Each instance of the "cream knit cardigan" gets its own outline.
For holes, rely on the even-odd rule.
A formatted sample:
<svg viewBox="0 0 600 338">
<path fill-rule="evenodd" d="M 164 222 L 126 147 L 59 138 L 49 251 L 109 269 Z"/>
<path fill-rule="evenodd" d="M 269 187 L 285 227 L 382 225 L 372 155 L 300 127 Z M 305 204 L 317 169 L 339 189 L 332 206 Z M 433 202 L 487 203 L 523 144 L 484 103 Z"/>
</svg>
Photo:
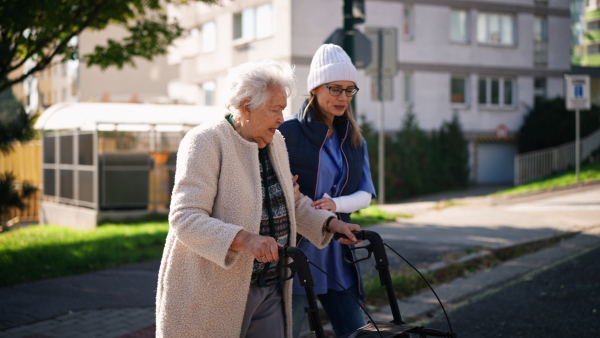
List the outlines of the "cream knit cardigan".
<svg viewBox="0 0 600 338">
<path fill-rule="evenodd" d="M 170 225 L 159 272 L 156 305 L 156 336 L 173 338 L 194 337 L 239 337 L 249 288 L 254 257 L 246 252 L 233 252 L 228 249 L 236 235 L 241 229 L 258 234 L 262 210 L 260 168 L 257 143 L 245 141 L 224 118 L 217 122 L 201 125 L 188 132 L 182 141 L 178 151 L 175 180 L 169 218 Z M 323 223 L 331 213 L 311 207 L 311 200 L 304 195 L 294 203 L 294 192 L 286 147 L 282 135 L 277 131 L 272 142 L 267 147 L 269 156 L 285 196 L 290 223 L 290 243 L 294 245 L 297 230 L 320 248 L 326 246 L 331 239 L 331 234 L 322 233 Z M 286 330 L 286 337 L 291 337 L 291 280 L 282 284 Z"/>
</svg>

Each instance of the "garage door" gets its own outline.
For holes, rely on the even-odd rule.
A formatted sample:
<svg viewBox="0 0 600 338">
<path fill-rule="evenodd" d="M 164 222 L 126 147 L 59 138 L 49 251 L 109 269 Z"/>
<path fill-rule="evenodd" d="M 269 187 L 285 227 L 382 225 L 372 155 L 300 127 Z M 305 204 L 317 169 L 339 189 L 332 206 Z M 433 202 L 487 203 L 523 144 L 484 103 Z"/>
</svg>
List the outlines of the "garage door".
<svg viewBox="0 0 600 338">
<path fill-rule="evenodd" d="M 478 143 L 477 180 L 477 184 L 512 184 L 514 176 L 514 157 L 517 153 L 516 145 L 512 143 Z"/>
</svg>

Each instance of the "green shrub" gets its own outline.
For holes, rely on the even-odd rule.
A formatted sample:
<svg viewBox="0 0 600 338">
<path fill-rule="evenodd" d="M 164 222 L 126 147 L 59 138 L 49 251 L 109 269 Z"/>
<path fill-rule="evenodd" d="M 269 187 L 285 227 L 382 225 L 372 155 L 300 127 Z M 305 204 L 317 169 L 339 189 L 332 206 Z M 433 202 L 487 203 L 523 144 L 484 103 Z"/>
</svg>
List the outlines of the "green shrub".
<svg viewBox="0 0 600 338">
<path fill-rule="evenodd" d="M 385 136 L 385 202 L 391 202 L 415 196 L 452 189 L 466 188 L 469 180 L 468 153 L 467 142 L 464 137 L 458 116 L 454 115 L 451 121 L 443 123 L 438 131 L 427 132 L 420 129 L 415 115 L 410 111 L 403 121 L 401 129 L 395 134 Z M 372 126 L 363 119 L 362 128 L 369 152 L 372 178 L 374 182 L 378 182 L 380 171 L 378 165 L 378 135 Z"/>
<path fill-rule="evenodd" d="M 530 108 L 528 114 L 525 115 L 523 123 L 518 132 L 518 151 L 521 153 L 558 146 L 575 140 L 575 112 L 566 110 L 565 101 L 563 98 L 556 98 L 549 100 L 537 100 L 533 108 Z M 580 137 L 584 137 L 600 128 L 600 107 L 594 105 L 590 111 L 584 111 L 580 112 Z"/>
</svg>

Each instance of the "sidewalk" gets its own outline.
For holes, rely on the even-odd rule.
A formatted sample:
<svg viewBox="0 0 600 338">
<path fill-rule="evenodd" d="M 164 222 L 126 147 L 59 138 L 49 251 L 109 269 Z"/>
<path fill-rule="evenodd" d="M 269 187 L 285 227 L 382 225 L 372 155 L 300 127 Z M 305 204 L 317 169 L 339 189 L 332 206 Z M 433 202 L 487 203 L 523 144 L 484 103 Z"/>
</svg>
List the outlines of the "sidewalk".
<svg viewBox="0 0 600 338">
<path fill-rule="evenodd" d="M 414 218 L 400 218 L 396 221 L 374 226 L 369 230 L 377 231 L 387 243 L 411 261 L 434 264 L 445 252 L 464 252 L 465 248 L 482 247 L 502 247 L 563 234 L 570 231 L 583 231 L 579 235 L 554 247 L 507 262 L 495 268 L 435 288 L 443 303 L 447 306 L 504 283 L 519 276 L 585 249 L 600 246 L 600 184 L 508 201 L 485 197 L 484 188 L 424 198 L 423 200 L 383 206 L 384 211 L 414 214 Z M 154 300 L 158 261 L 154 261 L 85 275 L 61 278 L 0 289 L 0 337 L 154 337 Z M 429 290 L 399 303 L 403 318 L 408 322 L 438 310 L 439 305 Z M 389 309 L 383 306 L 378 313 L 370 313 L 375 320 L 389 320 Z M 439 209 L 432 209 L 441 200 L 453 200 L 460 205 Z M 390 265 L 395 264 L 390 255 Z"/>
</svg>

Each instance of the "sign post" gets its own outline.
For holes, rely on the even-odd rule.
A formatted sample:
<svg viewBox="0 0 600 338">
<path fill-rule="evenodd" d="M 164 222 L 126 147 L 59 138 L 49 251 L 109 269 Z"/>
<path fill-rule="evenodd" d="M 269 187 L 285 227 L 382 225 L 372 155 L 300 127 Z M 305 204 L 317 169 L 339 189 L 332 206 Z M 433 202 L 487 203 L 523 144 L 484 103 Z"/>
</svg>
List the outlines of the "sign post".
<svg viewBox="0 0 600 338">
<path fill-rule="evenodd" d="M 590 97 L 590 80 L 589 75 L 569 75 L 565 74 L 566 94 L 566 106 L 567 110 L 575 110 L 576 114 L 576 138 L 575 142 L 576 164 L 576 181 L 579 182 L 580 162 L 580 110 L 590 110 L 591 106 Z"/>
<path fill-rule="evenodd" d="M 396 28 L 372 27 L 366 27 L 365 32 L 371 41 L 372 47 L 372 52 L 371 63 L 365 69 L 366 74 L 372 76 L 372 89 L 371 91 L 372 99 L 379 101 L 379 113 L 378 163 L 379 170 L 378 181 L 378 200 L 379 204 L 384 204 L 385 200 L 384 181 L 385 172 L 384 153 L 384 100 L 393 100 L 393 78 L 397 72 L 397 41 Z"/>
</svg>

